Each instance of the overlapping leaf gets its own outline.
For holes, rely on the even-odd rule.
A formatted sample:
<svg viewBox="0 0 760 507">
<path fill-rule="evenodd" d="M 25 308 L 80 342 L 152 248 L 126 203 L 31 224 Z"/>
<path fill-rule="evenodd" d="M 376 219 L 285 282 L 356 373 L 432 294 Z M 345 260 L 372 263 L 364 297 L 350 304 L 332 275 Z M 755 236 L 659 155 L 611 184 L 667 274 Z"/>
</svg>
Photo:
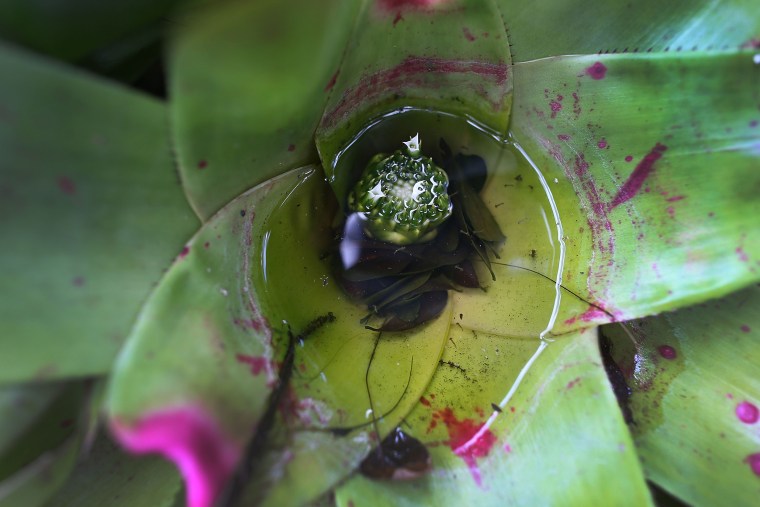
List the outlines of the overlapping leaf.
<svg viewBox="0 0 760 507">
<path fill-rule="evenodd" d="M 204 220 L 232 199 L 253 186 L 290 169 L 318 161 L 312 137 L 328 95 L 332 76 L 336 71 L 350 32 L 358 3 L 333 0 L 329 2 L 289 1 L 286 6 L 281 2 L 269 0 L 253 2 L 238 1 L 218 3 L 187 18 L 179 25 L 171 53 L 169 85 L 172 108 L 172 126 L 181 174 L 188 198 L 199 216 Z"/>
<path fill-rule="evenodd" d="M 3 155 L 0 165 L 0 230 L 5 239 L 0 255 L 0 335 L 0 383 L 106 373 L 151 286 L 197 225 L 173 173 L 163 106 L 151 99 L 7 47 L 0 47 L 0 151 Z"/>
<path fill-rule="evenodd" d="M 760 412 L 760 380 L 757 376 L 758 357 L 760 353 L 760 289 L 753 287 L 720 300 L 712 301 L 657 317 L 603 327 L 602 331 L 612 339 L 615 356 L 633 389 L 631 404 L 635 423 L 632 430 L 647 476 L 687 503 L 700 504 L 721 504 L 728 499 L 737 504 L 752 504 L 756 497 L 760 472 Z"/>
<path fill-rule="evenodd" d="M 610 55 L 554 58 L 519 64 L 515 67 L 515 112 L 512 122 L 514 136 L 550 180 L 557 178 L 554 192 L 565 227 L 569 255 L 564 277 L 565 285 L 607 311 L 592 307 L 580 315 L 563 315 L 564 327 L 586 325 L 590 322 L 626 319 L 667 310 L 728 293 L 759 278 L 757 253 L 760 249 L 760 230 L 755 226 L 760 207 L 755 190 L 760 184 L 758 140 L 760 133 L 760 68 L 749 51 L 730 55 Z"/>
<path fill-rule="evenodd" d="M 649 495 L 633 444 L 602 369 L 594 331 L 587 331 L 550 344 L 536 359 L 512 397 L 505 398 L 526 363 L 537 351 L 541 341 L 486 334 L 465 328 L 454 327 L 438 370 L 420 403 L 406 419 L 402 430 L 425 442 L 432 455 L 434 469 L 429 475 L 412 482 L 371 481 L 361 476 L 354 477 L 337 491 L 337 505 L 363 505 L 371 498 L 371 505 L 467 504 L 490 505 L 534 505 L 541 504 L 586 505 L 598 503 L 649 505 Z"/>
</svg>

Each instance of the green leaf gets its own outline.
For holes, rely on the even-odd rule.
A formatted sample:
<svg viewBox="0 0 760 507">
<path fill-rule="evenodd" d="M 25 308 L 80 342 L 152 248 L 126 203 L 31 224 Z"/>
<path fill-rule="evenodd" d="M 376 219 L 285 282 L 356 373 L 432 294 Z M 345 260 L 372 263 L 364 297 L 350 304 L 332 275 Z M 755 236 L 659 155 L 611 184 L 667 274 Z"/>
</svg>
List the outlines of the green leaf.
<svg viewBox="0 0 760 507">
<path fill-rule="evenodd" d="M 44 505 L 56 492 L 65 481 L 75 464 L 79 449 L 80 440 L 79 435 L 73 435 L 57 447 L 46 452 L 22 469 L 0 482 L 0 507 L 36 507 Z"/>
<path fill-rule="evenodd" d="M 372 505 L 566 505 L 614 504 L 649 505 L 649 495 L 630 436 L 622 418 L 602 367 L 594 330 L 585 331 L 547 345 L 538 340 L 492 335 L 454 326 L 439 368 L 419 403 L 406 419 L 401 429 L 427 445 L 432 457 L 433 472 L 415 481 L 373 481 L 358 475 L 337 490 L 337 505 L 350 506 L 372 498 Z M 535 360 L 520 382 L 521 371 L 532 356 Z M 517 386 L 511 398 L 505 395 Z"/>
<path fill-rule="evenodd" d="M 631 406 L 635 423 L 632 430 L 647 476 L 668 491 L 689 504 L 699 505 L 722 504 L 729 500 L 734 505 L 750 505 L 755 501 L 760 473 L 760 440 L 758 414 L 760 403 L 760 379 L 756 376 L 760 352 L 760 288 L 752 287 L 720 300 L 712 301 L 679 311 L 620 325 L 610 325 L 602 328 L 613 340 L 615 357 L 633 388 Z"/>
<path fill-rule="evenodd" d="M 180 478 L 171 464 L 157 457 L 139 458 L 128 456 L 106 437 L 102 435 L 95 443 L 93 448 L 80 457 L 80 461 L 65 484 L 45 507 L 101 507 L 107 505 L 111 507 L 128 507 L 141 506 L 168 507 L 172 505 L 180 489 Z"/>
<path fill-rule="evenodd" d="M 364 2 L 340 69 L 331 85 L 332 91 L 316 135 L 317 146 L 327 175 L 338 196 L 345 196 L 354 176 L 345 173 L 336 167 L 336 158 L 370 122 L 402 108 L 416 108 L 439 111 L 469 118 L 496 132 L 505 132 L 509 116 L 512 84 L 509 66 L 511 61 L 504 27 L 494 4 L 475 0 L 456 0 L 442 3 L 388 2 Z M 394 133 L 392 147 L 413 136 L 415 126 Z M 353 159 L 346 165 L 365 165 Z M 388 151 L 377 146 L 375 152 Z"/>
<path fill-rule="evenodd" d="M 170 74 L 171 116 L 180 169 L 187 194 L 196 212 L 204 220 L 230 200 L 249 188 L 290 169 L 317 161 L 313 135 L 326 101 L 331 79 L 337 68 L 350 31 L 358 3 L 335 0 L 317 3 L 306 0 L 217 3 L 182 22 L 170 53 Z"/>
<path fill-rule="evenodd" d="M 106 373 L 151 286 L 197 225 L 173 173 L 162 105 L 148 98 L 89 77 L 25 53 L 0 46 L 0 166 L 0 233 L 5 240 L 0 253 L 0 323 L 0 383 Z"/>
<path fill-rule="evenodd" d="M 0 480 L 4 479 L 36 460 L 44 453 L 55 448 L 72 436 L 79 425 L 86 389 L 85 383 L 79 381 L 64 383 L 30 384 L 0 387 Z"/>
<path fill-rule="evenodd" d="M 268 231 L 263 228 L 264 218 L 305 172 L 296 170 L 253 189 L 231 203 L 205 224 L 187 244 L 185 252 L 176 260 L 144 307 L 113 371 L 106 402 L 111 428 L 122 445 L 136 453 L 159 452 L 176 462 L 188 481 L 188 500 L 191 505 L 208 505 L 225 484 L 266 405 L 267 397 L 276 378 L 276 353 L 273 347 L 273 331 L 260 308 L 251 277 L 260 277 L 261 238 Z"/>
<path fill-rule="evenodd" d="M 624 0 L 611 0 L 601 4 L 576 0 L 562 0 L 544 1 L 538 4 L 529 0 L 497 0 L 507 25 L 513 58 L 517 63 L 552 56 L 578 54 L 672 52 L 733 50 L 754 45 L 760 30 L 760 19 L 757 15 L 757 3 L 753 0 L 723 0 L 716 2 L 696 2 L 688 0 L 675 0 L 664 3 L 654 0 L 631 2 Z"/>
<path fill-rule="evenodd" d="M 54 57 L 72 61 L 81 60 L 93 51 L 134 35 L 149 25 L 156 24 L 182 0 L 112 0 L 106 3 L 95 0 L 68 0 L 64 2 L 52 2 L 45 0 L 10 0 L 0 3 L 0 37 Z"/>
<path fill-rule="evenodd" d="M 579 314 L 561 314 L 557 331 L 590 323 L 634 318 L 721 296 L 759 279 L 760 232 L 755 219 L 760 214 L 758 152 L 760 68 L 749 51 L 735 54 L 645 55 L 616 55 L 560 57 L 515 65 L 515 114 L 512 121 L 513 136 L 550 180 L 564 227 L 569 256 L 563 273 L 564 285 L 596 305 Z"/>
</svg>

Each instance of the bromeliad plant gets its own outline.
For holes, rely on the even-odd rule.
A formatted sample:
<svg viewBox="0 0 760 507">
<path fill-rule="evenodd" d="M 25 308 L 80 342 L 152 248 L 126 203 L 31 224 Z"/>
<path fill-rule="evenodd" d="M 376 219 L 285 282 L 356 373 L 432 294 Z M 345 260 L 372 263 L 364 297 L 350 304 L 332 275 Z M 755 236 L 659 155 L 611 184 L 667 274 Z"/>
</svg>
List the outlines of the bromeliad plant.
<svg viewBox="0 0 760 507">
<path fill-rule="evenodd" d="M 445 0 L 337 2 L 215 2 L 188 16 L 173 15 L 167 54 L 168 99 L 160 100 L 5 43 L 0 50 L 0 201 L 2 207 L 0 381 L 0 506 L 189 505 L 418 505 L 653 504 L 649 482 L 688 504 L 752 504 L 760 483 L 759 297 L 760 67 L 760 18 L 749 1 L 608 3 Z M 452 215 L 430 242 L 443 242 L 446 224 L 464 224 L 465 239 L 482 230 L 456 213 L 481 200 L 492 219 L 496 259 L 485 243 L 466 259 L 483 289 L 449 290 L 438 317 L 401 331 L 364 329 L 367 307 L 348 300 L 330 264 L 334 232 L 359 173 L 375 153 L 390 153 L 417 132 L 432 150 L 441 137 L 451 146 L 450 160 L 483 161 L 489 177 L 474 187 L 451 192 Z M 0 17 L 3 37 L 116 77 L 145 67 L 159 12 L 137 2 L 133 15 L 93 17 L 95 29 L 62 33 L 54 15 Z M 374 239 L 407 239 L 410 230 L 384 220 Z M 368 463 L 381 440 L 387 453 Z M 412 482 L 376 480 L 414 475 Z M 167 458 L 129 456 L 119 449 Z"/>
</svg>

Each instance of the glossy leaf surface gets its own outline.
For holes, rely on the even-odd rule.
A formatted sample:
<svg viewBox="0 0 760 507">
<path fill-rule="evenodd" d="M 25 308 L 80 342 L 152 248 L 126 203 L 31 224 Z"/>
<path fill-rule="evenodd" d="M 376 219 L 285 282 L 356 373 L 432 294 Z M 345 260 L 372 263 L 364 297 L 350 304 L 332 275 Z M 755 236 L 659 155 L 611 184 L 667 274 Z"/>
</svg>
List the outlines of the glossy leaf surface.
<svg viewBox="0 0 760 507">
<path fill-rule="evenodd" d="M 79 449 L 80 439 L 78 435 L 74 435 L 66 439 L 63 443 L 44 453 L 26 466 L 0 482 L 0 507 L 39 507 L 45 505 L 48 500 L 54 496 L 56 492 L 67 479 L 76 462 Z"/>
<path fill-rule="evenodd" d="M 106 373 L 150 288 L 197 225 L 173 173 L 162 105 L 154 100 L 24 53 L 0 46 L 0 146 L 1 232 L 6 241 L 0 253 L 0 301 L 0 383 Z"/>
<path fill-rule="evenodd" d="M 213 3 L 213 9 L 203 9 L 180 23 L 172 48 L 169 71 L 172 125 L 180 170 L 187 195 L 198 215 L 204 220 L 232 199 L 253 186 L 290 169 L 318 161 L 312 137 L 326 101 L 332 74 L 336 71 L 351 29 L 358 2 L 332 1 L 328 2 L 294 1 L 286 3 L 269 1 Z"/>
<path fill-rule="evenodd" d="M 594 331 L 590 330 L 550 344 L 537 358 L 512 396 L 505 397 L 526 363 L 537 351 L 540 341 L 493 335 L 455 326 L 443 355 L 441 365 L 417 407 L 407 418 L 403 430 L 426 443 L 431 453 L 434 467 L 430 474 L 413 481 L 372 481 L 361 476 L 354 477 L 337 491 L 338 505 L 360 505 L 370 498 L 372 505 L 418 505 L 422 503 L 448 505 L 532 505 L 543 504 L 586 505 L 597 503 L 648 505 L 650 500 L 633 444 L 602 369 Z"/>
<path fill-rule="evenodd" d="M 181 0 L 112 0 L 105 2 L 94 0 L 68 0 L 64 2 L 52 2 L 44 0 L 9 0 L 0 3 L 0 37 L 51 56 L 70 61 L 80 61 L 95 50 L 132 36 L 147 26 L 158 24 Z"/>
<path fill-rule="evenodd" d="M 0 389 L 0 481 L 5 479 L 36 460 L 45 453 L 61 445 L 75 434 L 80 421 L 86 389 L 83 382 L 73 381 L 65 383 L 33 384 L 6 386 Z"/>
<path fill-rule="evenodd" d="M 106 437 L 102 435 L 95 443 L 93 448 L 88 450 L 79 458 L 79 462 L 64 486 L 56 494 L 46 507 L 101 507 L 107 505 L 113 507 L 134 507 L 141 506 L 168 507 L 173 505 L 175 497 L 179 496 L 180 478 L 176 470 L 171 464 L 157 457 L 139 458 L 127 455 Z"/>
<path fill-rule="evenodd" d="M 760 18 L 757 14 L 757 4 L 752 0 L 693 1 L 689 0 L 676 0 L 664 3 L 654 0 L 644 0 L 633 3 L 622 0 L 605 1 L 602 5 L 581 0 L 559 1 L 495 0 L 501 9 L 509 35 L 514 62 L 521 62 L 560 55 L 587 54 L 711 51 L 723 51 L 756 46 L 760 29 Z"/>
<path fill-rule="evenodd" d="M 753 62 L 752 52 L 729 55 L 612 55 L 551 58 L 515 66 L 515 112 L 512 122 L 513 135 L 553 184 L 565 227 L 569 255 L 564 275 L 565 285 L 606 310 L 590 307 L 584 314 L 562 317 L 565 327 L 615 319 L 622 320 L 683 306 L 727 293 L 759 279 L 760 232 L 755 219 L 760 213 L 760 203 L 753 189 L 760 185 L 758 138 L 760 134 L 760 67 Z"/>
<path fill-rule="evenodd" d="M 760 472 L 760 380 L 757 376 L 758 357 L 760 353 L 760 289 L 753 287 L 719 300 L 714 300 L 672 313 L 601 328 L 611 338 L 615 347 L 614 354 L 634 391 L 631 400 L 634 422 L 632 430 L 647 476 L 661 486 L 687 503 L 700 504 L 720 504 L 729 499 L 736 504 L 752 504 L 757 497 Z"/>
</svg>

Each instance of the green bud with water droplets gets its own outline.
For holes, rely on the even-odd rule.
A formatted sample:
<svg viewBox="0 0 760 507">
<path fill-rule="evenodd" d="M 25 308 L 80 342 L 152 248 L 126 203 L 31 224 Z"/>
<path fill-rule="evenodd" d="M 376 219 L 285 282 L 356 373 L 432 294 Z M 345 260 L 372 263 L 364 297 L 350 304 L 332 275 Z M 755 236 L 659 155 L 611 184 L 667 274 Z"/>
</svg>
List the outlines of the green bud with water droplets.
<svg viewBox="0 0 760 507">
<path fill-rule="evenodd" d="M 366 234 L 381 241 L 401 245 L 424 242 L 436 237 L 437 227 L 452 214 L 452 203 L 448 193 L 448 175 L 428 157 L 421 154 L 418 134 L 403 145 L 406 147 L 389 155 L 379 154 L 373 157 L 349 195 L 347 204 L 350 211 L 358 214 L 363 221 Z"/>
</svg>

